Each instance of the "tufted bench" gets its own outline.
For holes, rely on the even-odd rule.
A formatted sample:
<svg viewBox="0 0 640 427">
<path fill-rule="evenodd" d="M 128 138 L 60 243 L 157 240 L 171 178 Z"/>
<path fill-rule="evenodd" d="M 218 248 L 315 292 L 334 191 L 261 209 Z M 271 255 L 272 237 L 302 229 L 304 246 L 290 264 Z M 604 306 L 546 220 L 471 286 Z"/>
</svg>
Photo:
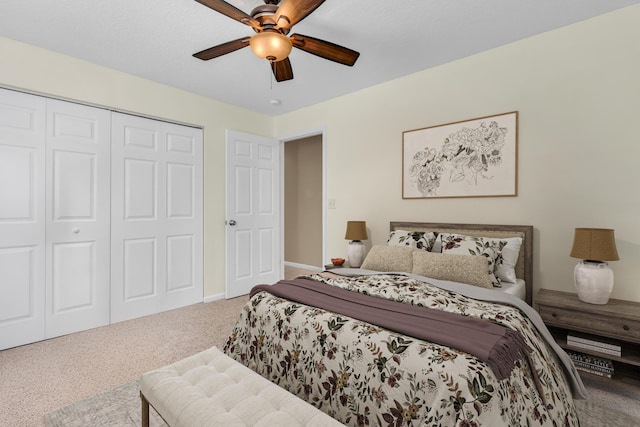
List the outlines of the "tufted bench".
<svg viewBox="0 0 640 427">
<path fill-rule="evenodd" d="M 140 382 L 140 392 L 142 403 L 142 427 L 149 427 L 149 403 L 171 427 L 230 426 L 343 426 L 339 422 L 282 388 L 224 354 L 216 346 L 165 367 L 144 373 Z"/>
</svg>

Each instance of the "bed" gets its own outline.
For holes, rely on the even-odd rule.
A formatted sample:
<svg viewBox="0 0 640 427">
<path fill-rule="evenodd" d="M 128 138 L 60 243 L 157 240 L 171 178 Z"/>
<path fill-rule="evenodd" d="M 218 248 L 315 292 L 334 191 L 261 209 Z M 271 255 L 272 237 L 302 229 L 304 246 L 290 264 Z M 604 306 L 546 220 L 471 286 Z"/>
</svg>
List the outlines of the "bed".
<svg viewBox="0 0 640 427">
<path fill-rule="evenodd" d="M 464 235 L 477 240 L 481 237 L 500 240 L 518 237 L 522 240 L 514 271 L 525 287 L 524 299 L 504 291 L 418 275 L 406 269 L 394 271 L 380 264 L 381 270 L 340 269 L 255 288 L 223 349 L 228 355 L 347 425 L 418 426 L 579 426 L 573 398 L 585 398 L 584 388 L 569 358 L 555 343 L 530 304 L 532 283 L 532 226 L 520 226 L 391 222 L 390 237 L 395 231 L 442 234 L 444 245 L 450 246 L 452 236 Z M 485 354 L 484 343 L 493 340 L 493 328 L 513 339 L 501 347 L 513 352 L 498 362 Z M 359 302 L 352 311 L 341 311 L 351 296 L 365 305 L 381 305 L 387 314 L 361 314 Z M 333 302 L 316 303 L 318 293 L 326 293 Z M 424 253 L 413 249 L 398 249 L 421 259 Z M 397 323 L 410 327 L 410 333 L 396 326 L 395 316 L 403 317 Z M 302 288 L 313 297 L 278 292 L 298 292 Z M 522 342 L 527 350 L 521 352 L 515 342 Z M 373 258 L 373 247 L 362 266 Z M 403 318 L 415 312 L 417 320 Z M 489 345 L 488 354 L 495 355 L 495 348 Z M 483 330 L 491 326 L 491 334 Z"/>
</svg>

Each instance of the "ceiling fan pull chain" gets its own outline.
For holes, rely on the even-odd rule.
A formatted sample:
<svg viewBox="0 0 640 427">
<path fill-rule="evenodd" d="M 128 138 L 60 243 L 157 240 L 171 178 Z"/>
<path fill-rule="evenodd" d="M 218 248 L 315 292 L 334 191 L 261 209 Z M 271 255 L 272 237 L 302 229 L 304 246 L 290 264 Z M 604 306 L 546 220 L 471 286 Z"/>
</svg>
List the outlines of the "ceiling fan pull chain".
<svg viewBox="0 0 640 427">
<path fill-rule="evenodd" d="M 275 77 L 271 70 L 272 70 L 273 65 L 272 61 L 270 61 L 270 65 L 268 73 L 269 73 L 270 79 L 269 78 L 270 84 L 270 90 L 273 90 L 273 82 Z"/>
</svg>

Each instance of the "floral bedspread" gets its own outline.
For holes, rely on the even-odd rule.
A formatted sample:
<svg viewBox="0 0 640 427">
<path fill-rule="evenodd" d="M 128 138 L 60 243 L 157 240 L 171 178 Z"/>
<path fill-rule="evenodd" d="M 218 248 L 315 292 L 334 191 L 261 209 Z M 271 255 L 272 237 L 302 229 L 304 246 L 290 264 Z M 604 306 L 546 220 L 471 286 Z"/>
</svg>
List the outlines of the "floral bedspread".
<svg viewBox="0 0 640 427">
<path fill-rule="evenodd" d="M 356 292 L 489 320 L 521 332 L 533 352 L 529 358 L 518 363 L 508 379 L 498 381 L 489 367 L 471 355 L 451 348 L 401 335 L 348 317 L 275 297 L 266 292 L 257 293 L 245 307 L 225 346 L 228 355 L 322 410 L 346 425 L 371 426 L 488 426 L 580 426 L 571 393 L 556 355 L 539 336 L 534 326 L 516 308 L 472 299 L 402 275 L 379 274 L 359 277 L 326 277 L 315 275 L 305 277 Z"/>
</svg>

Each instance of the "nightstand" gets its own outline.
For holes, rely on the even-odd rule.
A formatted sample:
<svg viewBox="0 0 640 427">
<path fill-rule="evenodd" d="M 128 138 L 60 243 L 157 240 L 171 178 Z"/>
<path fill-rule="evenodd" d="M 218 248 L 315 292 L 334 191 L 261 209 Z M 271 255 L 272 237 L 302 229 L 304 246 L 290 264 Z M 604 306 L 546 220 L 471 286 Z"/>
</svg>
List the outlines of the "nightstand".
<svg viewBox="0 0 640 427">
<path fill-rule="evenodd" d="M 560 346 L 568 350 L 584 355 L 605 359 L 614 369 L 611 381 L 618 381 L 640 387 L 640 303 L 613 299 L 605 305 L 597 305 L 585 303 L 579 300 L 576 294 L 551 290 L 541 289 L 535 299 L 535 307 Z M 621 350 L 619 357 L 608 350 L 601 350 L 599 348 L 612 346 Z M 579 341 L 587 343 L 578 347 L 567 342 L 568 337 L 574 342 Z M 599 343 L 606 344 L 601 347 Z"/>
<path fill-rule="evenodd" d="M 348 262 L 346 261 L 341 265 L 337 266 L 331 263 L 324 265 L 324 269 L 327 270 L 337 269 L 344 268 L 349 268 Z"/>
</svg>

